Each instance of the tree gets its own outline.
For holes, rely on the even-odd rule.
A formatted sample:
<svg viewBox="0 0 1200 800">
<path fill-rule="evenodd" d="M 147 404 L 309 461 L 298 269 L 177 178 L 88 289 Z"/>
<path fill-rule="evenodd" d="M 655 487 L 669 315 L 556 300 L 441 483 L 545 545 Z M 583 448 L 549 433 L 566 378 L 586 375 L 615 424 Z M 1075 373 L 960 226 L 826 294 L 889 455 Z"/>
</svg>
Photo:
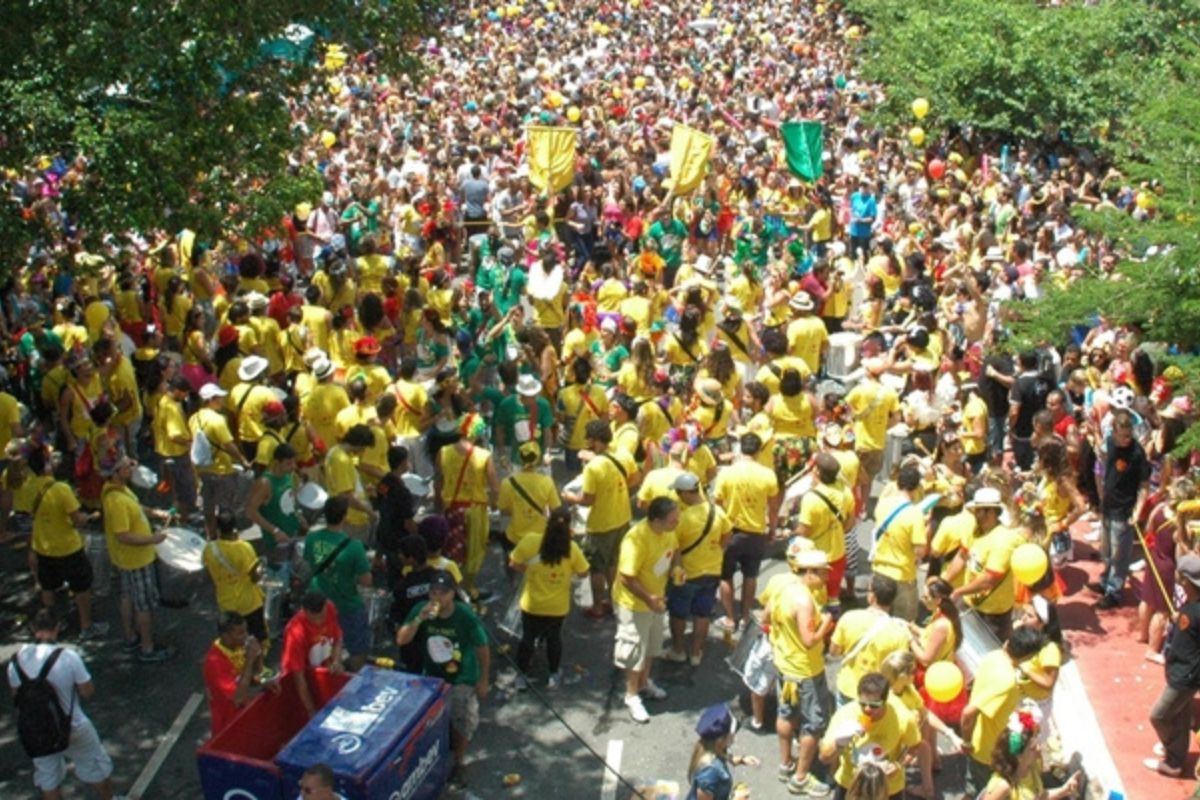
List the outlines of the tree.
<svg viewBox="0 0 1200 800">
<path fill-rule="evenodd" d="M 319 191 L 319 179 L 311 168 L 288 167 L 288 154 L 299 140 L 288 103 L 311 83 L 311 91 L 323 91 L 324 76 L 313 78 L 313 63 L 320 54 L 301 24 L 378 58 L 382 69 L 403 70 L 413 67 L 410 43 L 421 27 L 425 0 L 197 0 L 181 3 L 122 0 L 17 0 L 0 31 L 0 108 L 0 164 L 7 167 L 8 194 L 24 168 L 37 162 L 86 160 L 80 179 L 64 189 L 61 204 L 69 222 L 93 237 L 130 230 L 191 227 L 212 236 L 227 226 L 256 228 L 279 219 L 284 208 Z M 52 238 L 61 226 L 27 202 L 0 216 L 0 256 L 7 267 L 23 257 L 31 242 Z M 279 58 L 280 44 L 291 44 L 292 58 Z"/>
</svg>

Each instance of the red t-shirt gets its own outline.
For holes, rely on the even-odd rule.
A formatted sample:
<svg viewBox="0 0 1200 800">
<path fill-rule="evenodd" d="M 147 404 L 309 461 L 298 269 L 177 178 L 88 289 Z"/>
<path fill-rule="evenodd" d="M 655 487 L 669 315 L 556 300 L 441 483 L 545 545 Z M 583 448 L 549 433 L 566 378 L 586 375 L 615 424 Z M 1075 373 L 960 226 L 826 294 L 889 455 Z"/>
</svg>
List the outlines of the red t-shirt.
<svg viewBox="0 0 1200 800">
<path fill-rule="evenodd" d="M 206 691 L 209 699 L 211 719 L 211 732 L 214 736 L 225 728 L 232 720 L 238 710 L 233 701 L 233 697 L 237 687 L 238 675 L 232 662 L 214 643 L 210 648 L 204 660 L 203 669 Z"/>
<path fill-rule="evenodd" d="M 333 647 L 343 639 L 336 610 L 332 602 L 327 601 L 325 608 L 324 623 L 319 626 L 313 623 L 305 611 L 298 612 L 288 623 L 284 633 L 284 642 L 281 663 L 281 672 L 285 674 L 323 666 L 328 666 Z"/>
</svg>

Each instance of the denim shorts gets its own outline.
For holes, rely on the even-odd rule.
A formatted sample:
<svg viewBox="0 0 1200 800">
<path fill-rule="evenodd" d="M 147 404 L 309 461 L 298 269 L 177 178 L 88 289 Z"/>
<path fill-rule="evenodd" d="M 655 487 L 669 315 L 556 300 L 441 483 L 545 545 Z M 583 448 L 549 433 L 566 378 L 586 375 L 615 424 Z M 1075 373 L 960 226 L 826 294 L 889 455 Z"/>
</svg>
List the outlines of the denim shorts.
<svg viewBox="0 0 1200 800">
<path fill-rule="evenodd" d="M 667 606 L 669 614 L 672 618 L 707 618 L 715 605 L 717 587 L 719 583 L 719 576 L 705 576 L 686 581 L 682 586 L 670 585 L 667 594 Z"/>
<path fill-rule="evenodd" d="M 798 680 L 779 676 L 776 685 L 778 704 L 778 715 L 791 721 L 798 729 L 801 735 L 821 736 L 825 729 L 830 715 L 831 695 L 823 672 L 818 675 Z M 785 687 L 790 683 L 798 688 L 798 698 L 793 702 L 787 702 L 784 698 Z"/>
</svg>

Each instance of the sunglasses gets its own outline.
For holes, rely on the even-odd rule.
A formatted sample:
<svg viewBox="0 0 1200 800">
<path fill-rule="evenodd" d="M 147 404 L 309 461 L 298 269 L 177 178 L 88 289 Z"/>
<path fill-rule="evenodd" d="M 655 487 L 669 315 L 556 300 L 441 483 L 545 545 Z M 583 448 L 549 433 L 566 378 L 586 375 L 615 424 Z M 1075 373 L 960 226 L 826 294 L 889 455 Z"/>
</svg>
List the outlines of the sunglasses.
<svg viewBox="0 0 1200 800">
<path fill-rule="evenodd" d="M 860 698 L 858 702 L 861 707 L 868 710 L 877 710 L 883 708 L 885 704 L 885 700 L 877 700 L 867 701 Z"/>
</svg>

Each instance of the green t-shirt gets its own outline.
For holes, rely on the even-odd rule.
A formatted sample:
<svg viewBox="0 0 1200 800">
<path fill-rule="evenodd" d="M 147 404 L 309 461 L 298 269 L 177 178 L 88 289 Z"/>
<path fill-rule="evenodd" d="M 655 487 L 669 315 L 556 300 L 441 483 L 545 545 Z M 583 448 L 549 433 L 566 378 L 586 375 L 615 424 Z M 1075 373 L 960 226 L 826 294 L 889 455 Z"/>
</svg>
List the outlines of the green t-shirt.
<svg viewBox="0 0 1200 800">
<path fill-rule="evenodd" d="M 352 540 L 323 572 L 313 577 L 309 588 L 320 590 L 333 602 L 339 613 L 361 610 L 364 604 L 358 592 L 359 578 L 371 570 L 364 545 L 360 541 Z M 315 573 L 317 567 L 347 536 L 343 533 L 321 528 L 306 534 L 304 550 L 304 558 Z"/>
<path fill-rule="evenodd" d="M 510 309 L 519 304 L 524 293 L 527 282 L 527 276 L 523 268 L 515 264 L 508 273 L 497 285 L 494 295 L 494 301 L 502 315 L 507 314 Z"/>
<path fill-rule="evenodd" d="M 601 361 L 609 372 L 615 375 L 622 365 L 630 356 L 629 350 L 622 344 L 618 344 L 608 351 L 604 350 L 600 341 L 594 341 L 591 346 L 591 350 L 594 356 Z M 616 385 L 615 378 L 602 382 L 607 388 Z"/>
<path fill-rule="evenodd" d="M 519 394 L 513 394 L 504 398 L 496 408 L 493 418 L 493 433 L 503 430 L 505 434 L 505 442 L 509 446 L 513 459 L 517 459 L 517 450 L 520 444 L 532 440 L 542 442 L 544 430 L 548 429 L 554 423 L 553 410 L 548 400 L 540 395 L 536 399 L 537 420 L 531 420 L 529 411 Z"/>
<path fill-rule="evenodd" d="M 673 218 L 665 225 L 660 221 L 655 222 L 650 228 L 647 235 L 659 241 L 659 253 L 667 267 L 676 268 L 681 264 L 682 254 L 682 244 L 688 237 L 687 227 L 677 219 Z"/>
<path fill-rule="evenodd" d="M 295 477 L 293 473 L 277 475 L 268 470 L 262 476 L 271 487 L 271 495 L 266 504 L 261 508 L 261 513 L 271 524 L 280 529 L 289 537 L 294 537 L 300 531 L 300 519 L 296 513 L 296 501 L 294 487 Z M 263 537 L 272 548 L 276 543 L 273 533 L 263 530 Z"/>
<path fill-rule="evenodd" d="M 463 685 L 476 685 L 480 679 L 481 669 L 476 649 L 487 644 L 487 634 L 479 618 L 465 604 L 456 601 L 453 614 L 446 618 L 435 617 L 421 623 L 416 639 L 423 655 L 423 674 L 440 678 L 450 684 Z M 413 607 L 405 620 L 406 624 L 415 620 L 427 604 L 426 599 Z"/>
</svg>

